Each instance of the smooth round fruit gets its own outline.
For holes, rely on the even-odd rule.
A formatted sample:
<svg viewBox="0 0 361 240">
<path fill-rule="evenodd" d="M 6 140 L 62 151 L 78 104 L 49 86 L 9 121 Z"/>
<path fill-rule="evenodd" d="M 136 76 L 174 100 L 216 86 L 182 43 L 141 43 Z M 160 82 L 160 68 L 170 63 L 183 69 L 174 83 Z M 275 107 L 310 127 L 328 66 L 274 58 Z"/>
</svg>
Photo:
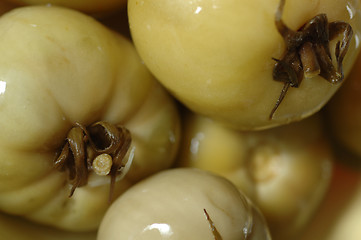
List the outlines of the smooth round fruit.
<svg viewBox="0 0 361 240">
<path fill-rule="evenodd" d="M 98 233 L 98 240 L 118 239 L 155 240 L 161 239 L 174 240 L 203 240 L 210 239 L 239 240 L 243 239 L 252 240 L 266 240 L 270 239 L 267 227 L 260 213 L 244 195 L 240 193 L 234 185 L 224 178 L 199 169 L 179 168 L 160 172 L 135 185 L 116 200 L 108 210 L 100 226 Z"/>
</svg>

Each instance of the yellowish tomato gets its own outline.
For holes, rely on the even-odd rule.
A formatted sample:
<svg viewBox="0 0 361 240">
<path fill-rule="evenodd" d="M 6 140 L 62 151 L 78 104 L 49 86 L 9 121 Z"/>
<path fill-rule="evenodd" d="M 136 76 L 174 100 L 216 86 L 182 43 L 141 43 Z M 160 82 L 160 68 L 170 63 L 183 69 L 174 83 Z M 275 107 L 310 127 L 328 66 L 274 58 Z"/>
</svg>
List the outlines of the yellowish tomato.
<svg viewBox="0 0 361 240">
<path fill-rule="evenodd" d="M 74 231 L 96 230 L 105 211 L 109 206 L 109 191 L 113 191 L 114 198 L 135 182 L 158 171 L 169 167 L 173 164 L 179 141 L 179 118 L 177 108 L 173 100 L 154 78 L 142 63 L 133 46 L 127 39 L 109 30 L 89 16 L 76 11 L 60 7 L 33 6 L 14 9 L 0 18 L 0 50 L 2 54 L 0 58 L 0 141 L 0 210 L 10 214 L 19 215 L 38 222 Z M 93 147 L 97 144 L 107 144 L 108 137 L 107 132 L 96 139 L 88 127 L 99 121 L 104 121 L 118 130 L 130 131 L 131 143 L 125 157 L 121 158 L 115 155 L 125 142 L 122 134 L 116 144 L 117 148 L 112 152 L 113 164 L 118 163 L 112 171 L 115 175 L 124 172 L 124 165 L 132 159 L 131 167 L 124 179 L 110 187 L 111 176 L 98 176 L 90 163 L 95 159 Z M 78 145 L 70 149 L 66 159 L 59 162 L 64 165 L 60 171 L 54 167 L 54 162 L 60 155 L 61 150 L 68 150 L 67 145 L 74 146 L 75 141 Z M 85 129 L 81 129 L 82 136 L 77 139 L 70 134 L 72 129 L 79 129 L 81 125 Z M 72 198 L 68 196 L 76 188 Z M 83 150 L 83 158 L 78 157 Z"/>
<path fill-rule="evenodd" d="M 273 58 L 280 59 L 285 51 L 285 44 L 275 25 L 275 16 L 280 0 L 255 0 L 251 1 L 227 0 L 197 0 L 193 1 L 173 0 L 130 0 L 127 5 L 132 38 L 140 55 L 151 72 L 187 107 L 196 112 L 218 120 L 231 127 L 242 130 L 264 129 L 302 119 L 320 110 L 337 90 L 341 84 L 332 84 L 318 75 L 303 80 L 298 88 L 290 88 L 272 119 L 268 119 L 282 91 L 284 84 L 273 80 L 272 73 L 276 62 Z M 296 31 L 318 14 L 325 13 L 329 22 L 342 21 L 349 23 L 355 31 L 344 61 L 344 74 L 348 75 L 359 50 L 360 29 L 361 29 L 359 0 L 316 0 L 299 1 L 295 0 L 287 0 L 285 4 L 282 19 L 289 28 Z M 331 42 L 330 51 L 334 57 L 336 41 Z M 344 35 L 340 31 L 340 39 Z"/>
<path fill-rule="evenodd" d="M 98 233 L 98 240 L 116 240 L 121 239 L 156 240 L 160 239 L 175 240 L 225 239 L 244 240 L 269 240 L 270 236 L 262 215 L 246 197 L 238 191 L 232 183 L 221 177 L 202 170 L 185 168 L 179 169 L 166 170 L 156 174 L 135 185 L 116 200 L 108 210 L 100 226 Z"/>
</svg>

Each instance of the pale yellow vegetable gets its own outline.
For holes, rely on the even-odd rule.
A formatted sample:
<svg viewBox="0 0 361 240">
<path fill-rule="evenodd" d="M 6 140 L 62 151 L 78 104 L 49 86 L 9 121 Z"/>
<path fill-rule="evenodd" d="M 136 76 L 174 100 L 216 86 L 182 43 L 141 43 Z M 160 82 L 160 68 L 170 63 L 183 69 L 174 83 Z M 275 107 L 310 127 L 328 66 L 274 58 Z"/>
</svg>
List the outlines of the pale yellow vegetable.
<svg viewBox="0 0 361 240">
<path fill-rule="evenodd" d="M 319 76 L 304 79 L 298 88 L 291 88 L 271 120 L 269 116 L 281 93 L 283 84 L 272 79 L 272 73 L 275 62 L 272 58 L 281 58 L 285 48 L 284 42 L 275 25 L 275 16 L 280 0 L 199 0 L 195 1 L 173 0 L 128 0 L 128 11 L 131 34 L 140 55 L 153 74 L 183 103 L 191 110 L 216 119 L 232 127 L 243 130 L 267 128 L 305 118 L 318 111 L 327 102 L 340 86 L 340 84 L 332 84 Z M 344 60 L 344 72 L 347 76 L 359 51 L 360 28 L 361 30 L 359 0 L 303 0 L 287 0 L 282 17 L 286 25 L 295 31 L 319 13 L 326 13 L 329 21 L 346 21 L 354 28 L 354 36 Z M 332 41 L 330 52 L 334 55 L 336 41 Z"/>
<path fill-rule="evenodd" d="M 99 228 L 97 240 L 115 240 L 119 239 L 150 240 L 166 239 L 171 240 L 210 240 L 214 239 L 223 240 L 266 240 L 270 239 L 267 227 L 261 214 L 247 198 L 237 190 L 233 184 L 224 178 L 198 169 L 178 169 L 166 170 L 156 174 L 135 185 L 116 200 L 108 210 Z"/>
<path fill-rule="evenodd" d="M 135 182 L 160 170 L 170 167 L 173 163 L 178 146 L 180 122 L 177 109 L 172 99 L 149 72 L 139 58 L 132 44 L 126 39 L 101 25 L 92 18 L 77 11 L 59 7 L 32 6 L 16 9 L 0 17 L 0 126 L 0 211 L 22 216 L 37 222 L 75 231 L 95 230 L 108 206 L 109 191 L 114 191 L 114 198 Z M 123 173 L 128 166 L 126 159 L 133 160 L 129 171 L 123 180 L 116 183 L 114 189 L 109 186 L 110 176 L 99 176 L 89 167 L 89 179 L 87 184 L 77 188 L 70 199 L 69 195 L 74 184 L 68 181 L 68 171 L 61 172 L 54 168 L 54 162 L 65 144 L 68 132 L 79 123 L 86 127 L 98 121 L 104 121 L 128 129 L 132 139 L 131 145 L 122 163 L 127 166 L 120 169 Z M 85 155 L 91 159 L 92 155 L 88 151 Z M 90 139 L 97 142 L 105 140 Z M 80 138 L 85 142 L 89 138 Z"/>
<path fill-rule="evenodd" d="M 184 131 L 178 165 L 184 167 L 195 167 L 211 171 L 229 179 L 257 205 L 264 214 L 267 220 L 274 239 L 294 239 L 304 228 L 311 218 L 323 199 L 330 181 L 332 167 L 333 153 L 322 129 L 322 123 L 317 116 L 289 125 L 267 130 L 252 132 L 240 132 L 229 129 L 210 119 L 189 113 L 186 118 L 184 125 Z"/>
</svg>

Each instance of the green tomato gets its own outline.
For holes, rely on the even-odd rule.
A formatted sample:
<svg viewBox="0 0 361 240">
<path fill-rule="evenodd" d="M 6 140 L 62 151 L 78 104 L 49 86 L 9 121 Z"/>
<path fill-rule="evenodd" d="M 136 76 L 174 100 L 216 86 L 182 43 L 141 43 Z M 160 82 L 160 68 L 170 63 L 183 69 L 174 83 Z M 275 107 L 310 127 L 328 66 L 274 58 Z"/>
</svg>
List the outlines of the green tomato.
<svg viewBox="0 0 361 240">
<path fill-rule="evenodd" d="M 117 180 L 111 188 L 114 198 L 135 182 L 158 171 L 169 167 L 173 164 L 179 141 L 179 115 L 174 101 L 143 65 L 133 46 L 127 39 L 104 27 L 92 18 L 74 10 L 59 7 L 33 6 L 14 9 L 0 18 L 0 50 L 2 54 L 0 58 L 0 141 L 0 210 L 9 214 L 20 215 L 35 221 L 65 229 L 76 231 L 96 230 L 105 211 L 109 205 L 108 199 L 111 179 Z M 123 145 L 123 137 L 129 142 L 129 134 L 120 134 L 112 151 L 108 147 L 112 141 L 99 124 L 94 128 L 87 128 L 97 121 L 103 121 L 113 126 L 117 131 L 127 129 L 131 134 L 131 146 Z M 110 172 L 111 176 L 101 176 L 104 172 L 96 168 L 103 164 L 94 165 L 97 154 L 104 152 L 112 157 L 112 164 L 119 164 Z M 131 168 L 121 182 L 116 176 L 118 171 L 124 173 L 122 164 L 129 166 L 127 159 L 132 160 Z M 73 130 L 84 135 L 80 137 L 72 136 Z M 68 198 L 74 187 L 76 187 L 74 194 Z M 127 154 L 123 159 L 118 153 Z M 67 156 L 62 161 L 58 156 Z M 122 146 L 129 146 L 128 152 Z M 60 166 L 61 172 L 53 166 Z M 87 132 L 79 127 L 86 127 Z M 70 150 L 67 155 L 63 151 Z"/>
<path fill-rule="evenodd" d="M 137 50 L 147 66 L 156 77 L 175 96 L 190 109 L 196 112 L 218 120 L 231 127 L 244 130 L 268 128 L 302 119 L 318 111 L 327 102 L 340 86 L 340 84 L 332 84 L 318 75 L 304 79 L 298 88 L 290 88 L 286 96 L 270 121 L 269 116 L 277 101 L 283 88 L 283 84 L 273 80 L 272 74 L 275 62 L 272 58 L 280 59 L 285 51 L 285 44 L 275 25 L 275 15 L 278 8 L 279 0 L 255 0 L 251 1 L 227 0 L 204 0 L 194 1 L 172 0 L 128 0 L 128 11 L 131 33 Z M 330 22 L 338 20 L 348 22 L 354 30 L 354 35 L 343 63 L 345 76 L 349 72 L 359 50 L 360 28 L 360 18 L 359 1 L 308 0 L 306 1 L 288 0 L 285 5 L 282 18 L 287 26 L 295 31 L 319 13 L 326 13 Z M 329 51 L 334 55 L 335 47 L 333 40 Z"/>
</svg>

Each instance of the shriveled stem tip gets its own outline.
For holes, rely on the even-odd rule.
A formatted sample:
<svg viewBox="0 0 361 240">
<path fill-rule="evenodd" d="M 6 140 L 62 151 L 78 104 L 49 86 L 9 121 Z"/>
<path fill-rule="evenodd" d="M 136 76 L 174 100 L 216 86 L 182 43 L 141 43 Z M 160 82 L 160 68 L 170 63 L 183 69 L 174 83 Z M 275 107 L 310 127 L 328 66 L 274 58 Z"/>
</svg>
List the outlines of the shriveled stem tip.
<svg viewBox="0 0 361 240">
<path fill-rule="evenodd" d="M 290 83 L 289 82 L 285 82 L 280 95 L 276 103 L 269 116 L 269 120 L 272 120 L 276 111 L 283 100 L 286 94 L 287 93 L 290 86 Z"/>
<path fill-rule="evenodd" d="M 130 146 L 132 139 L 129 130 L 122 126 L 118 126 L 102 121 L 95 123 L 88 127 L 86 127 L 78 123 L 69 131 L 63 147 L 59 156 L 54 161 L 54 167 L 60 171 L 68 170 L 69 179 L 72 186 L 69 196 L 72 196 L 76 188 L 86 185 L 88 183 L 89 171 L 93 171 L 97 176 L 105 176 L 109 175 L 111 177 L 110 188 L 110 195 L 109 199 L 111 200 L 113 194 L 113 190 L 115 186 L 115 178 L 120 175 L 124 176 L 123 167 L 124 169 L 123 159 L 126 155 Z M 128 172 L 130 162 L 126 164 Z"/>
<path fill-rule="evenodd" d="M 92 164 L 92 168 L 95 173 L 100 176 L 105 176 L 109 174 L 111 170 L 111 168 L 113 164 L 113 160 L 111 156 L 108 154 L 104 153 L 99 155 L 93 160 Z"/>
<path fill-rule="evenodd" d="M 211 229 L 214 239 L 215 240 L 222 240 L 222 237 L 216 228 L 214 223 L 210 217 L 207 211 L 205 210 L 207 209 L 203 209 L 203 211 L 205 215 Z"/>
<path fill-rule="evenodd" d="M 303 68 L 304 73 L 304 77 L 308 78 L 312 78 L 320 74 L 321 70 L 320 66 L 318 62 L 317 57 L 313 49 L 312 43 L 308 42 L 306 42 L 306 43 L 302 45 L 299 51 L 299 53 L 301 60 Z"/>
</svg>

